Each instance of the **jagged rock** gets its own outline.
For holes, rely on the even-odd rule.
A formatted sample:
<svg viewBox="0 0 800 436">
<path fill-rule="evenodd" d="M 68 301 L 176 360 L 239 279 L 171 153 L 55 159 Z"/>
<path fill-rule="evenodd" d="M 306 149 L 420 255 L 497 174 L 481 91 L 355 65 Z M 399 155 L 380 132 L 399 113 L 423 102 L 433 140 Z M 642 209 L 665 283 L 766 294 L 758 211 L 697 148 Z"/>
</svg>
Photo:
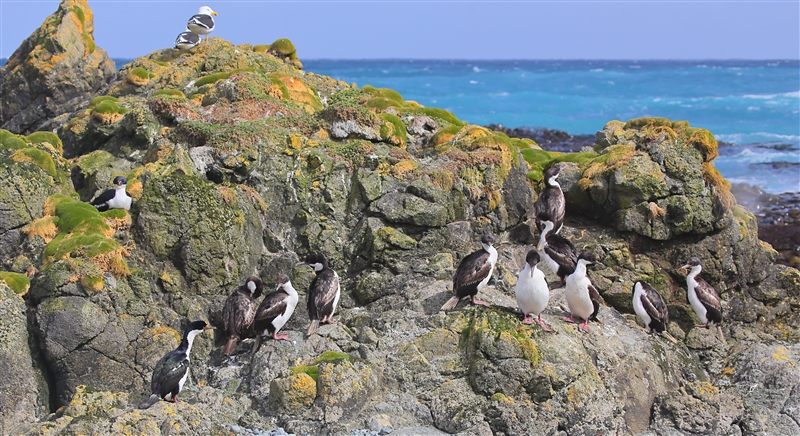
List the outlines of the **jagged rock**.
<svg viewBox="0 0 800 436">
<path fill-rule="evenodd" d="M 4 434 L 16 434 L 49 411 L 47 386 L 43 376 L 32 358 L 34 354 L 29 346 L 25 304 L 22 298 L 9 288 L 4 282 L 0 280 L 0 375 L 0 400 L 4 405 L 0 414 L 0 431 Z"/>
<path fill-rule="evenodd" d="M 0 113 L 0 127 L 21 134 L 29 134 L 37 130 L 46 129 L 53 130 L 52 120 L 59 115 L 73 111 L 114 79 L 116 68 L 104 49 L 95 46 L 92 34 L 94 29 L 93 14 L 85 0 L 63 0 L 56 11 L 12 54 L 4 68 L 0 69 L 0 99 L 2 106 Z"/>
</svg>

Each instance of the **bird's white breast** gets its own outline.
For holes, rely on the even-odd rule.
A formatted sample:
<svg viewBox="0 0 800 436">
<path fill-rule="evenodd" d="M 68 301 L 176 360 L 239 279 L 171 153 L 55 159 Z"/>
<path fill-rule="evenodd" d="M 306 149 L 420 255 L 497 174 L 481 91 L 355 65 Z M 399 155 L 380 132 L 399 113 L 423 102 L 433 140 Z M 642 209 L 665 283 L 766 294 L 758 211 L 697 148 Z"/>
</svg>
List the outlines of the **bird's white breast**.
<svg viewBox="0 0 800 436">
<path fill-rule="evenodd" d="M 537 268 L 532 269 L 527 265 L 520 274 L 516 287 L 516 298 L 520 309 L 524 315 L 531 314 L 538 315 L 546 308 L 549 298 L 549 290 L 543 273 Z"/>
<path fill-rule="evenodd" d="M 589 296 L 588 287 L 591 282 L 585 274 L 585 266 L 583 273 L 579 273 L 579 266 L 574 273 L 566 278 L 566 284 L 565 295 L 570 311 L 574 314 L 586 320 L 594 310 L 593 304 Z"/>
</svg>

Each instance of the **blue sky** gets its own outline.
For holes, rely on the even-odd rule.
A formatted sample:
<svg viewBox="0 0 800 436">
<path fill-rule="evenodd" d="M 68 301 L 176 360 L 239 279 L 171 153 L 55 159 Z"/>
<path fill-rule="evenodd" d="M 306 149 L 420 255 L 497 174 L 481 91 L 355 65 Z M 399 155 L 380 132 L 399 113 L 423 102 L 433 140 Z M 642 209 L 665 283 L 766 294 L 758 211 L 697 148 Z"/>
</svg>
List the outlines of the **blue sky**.
<svg viewBox="0 0 800 436">
<path fill-rule="evenodd" d="M 211 35 L 237 43 L 267 44 L 279 38 L 288 38 L 295 42 L 300 59 L 641 59 L 800 59 L 800 1 L 401 1 L 305 1 L 301 0 L 247 1 L 205 0 L 169 1 L 88 0 L 95 15 L 95 41 L 114 58 L 131 58 L 171 46 L 177 34 L 184 30 L 186 21 L 201 5 L 208 5 L 218 12 L 217 28 Z M 0 57 L 7 57 L 58 7 L 59 1 L 43 0 L 0 0 Z"/>
</svg>

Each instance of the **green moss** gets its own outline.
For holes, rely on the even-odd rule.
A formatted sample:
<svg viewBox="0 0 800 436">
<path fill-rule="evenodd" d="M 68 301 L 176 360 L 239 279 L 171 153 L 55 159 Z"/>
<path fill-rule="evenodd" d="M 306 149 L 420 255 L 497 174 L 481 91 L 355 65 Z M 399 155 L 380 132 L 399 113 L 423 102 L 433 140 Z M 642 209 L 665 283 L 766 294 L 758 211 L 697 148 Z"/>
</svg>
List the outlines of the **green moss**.
<svg viewBox="0 0 800 436">
<path fill-rule="evenodd" d="M 164 61 L 157 60 L 153 60 L 153 62 L 160 66 L 165 67 L 169 65 L 169 63 Z"/>
<path fill-rule="evenodd" d="M 43 170 L 49 175 L 55 179 L 59 180 L 55 162 L 51 155 L 45 151 L 30 147 L 16 151 L 12 156 L 12 159 L 18 162 L 26 162 L 34 164 Z"/>
<path fill-rule="evenodd" d="M 86 33 L 82 33 L 81 36 L 83 42 L 87 53 L 92 54 L 96 49 L 96 45 L 94 40 L 90 34 Z"/>
<path fill-rule="evenodd" d="M 92 99 L 89 105 L 89 109 L 95 107 L 101 103 L 108 101 L 113 102 L 115 103 L 119 101 L 116 97 L 105 95 L 107 96 L 102 96 Z"/>
<path fill-rule="evenodd" d="M 345 361 L 349 361 L 353 360 L 353 357 L 345 353 L 341 353 L 333 351 L 324 351 L 315 361 L 315 363 L 339 363 Z"/>
<path fill-rule="evenodd" d="M 374 97 L 382 98 L 386 99 L 391 100 L 397 103 L 398 107 L 403 106 L 405 101 L 401 94 L 394 90 L 387 88 L 376 88 L 370 85 L 366 85 L 362 87 L 363 90 Z"/>
<path fill-rule="evenodd" d="M 332 155 L 340 157 L 355 167 L 359 167 L 363 165 L 367 155 L 375 151 L 375 147 L 371 142 L 364 140 L 355 140 L 339 143 L 328 143 L 328 150 Z"/>
<path fill-rule="evenodd" d="M 281 55 L 286 56 L 296 53 L 296 49 L 293 43 L 289 39 L 281 38 L 271 43 L 270 50 Z"/>
<path fill-rule="evenodd" d="M 12 272 L 4 272 L 0 271 L 0 281 L 4 281 L 10 289 L 14 291 L 17 295 L 25 295 L 28 291 L 30 287 L 30 281 L 28 277 L 23 274 L 16 273 Z"/>
<path fill-rule="evenodd" d="M 141 67 L 136 67 L 131 69 L 131 70 L 127 73 L 140 78 L 148 80 L 153 77 L 154 77 L 154 75 L 145 69 Z"/>
<path fill-rule="evenodd" d="M 39 131 L 27 136 L 27 140 L 32 144 L 43 143 L 47 143 L 51 145 L 57 149 L 62 149 L 62 142 L 59 137 L 55 134 L 51 132 L 45 131 Z"/>
<path fill-rule="evenodd" d="M 155 96 L 168 96 L 185 98 L 185 94 L 181 91 L 176 89 L 163 89 L 158 91 L 157 91 L 152 95 Z"/>
<path fill-rule="evenodd" d="M 46 261 L 53 261 L 61 259 L 92 258 L 121 249 L 119 244 L 105 235 L 112 233 L 110 228 L 103 220 L 103 215 L 92 205 L 74 200 L 62 195 L 57 195 L 49 198 L 47 202 L 55 205 L 54 215 L 56 219 L 54 221 L 58 228 L 59 233 L 46 246 L 43 253 Z M 125 262 L 121 260 L 122 265 L 127 269 Z M 90 276 L 96 276 L 96 272 Z"/>
<path fill-rule="evenodd" d="M 83 26 L 85 26 L 85 16 L 84 12 L 81 7 L 80 7 L 76 5 L 69 9 L 75 14 Z"/>
<path fill-rule="evenodd" d="M 461 121 L 454 115 L 450 112 L 446 110 L 438 108 L 414 108 L 411 112 L 415 114 L 419 114 L 424 115 L 444 121 L 449 124 L 457 126 L 463 126 L 466 124 Z"/>
<path fill-rule="evenodd" d="M 253 47 L 253 52 L 258 53 L 265 53 L 270 50 L 271 46 L 269 45 L 263 44 L 259 44 L 254 46 Z"/>
<path fill-rule="evenodd" d="M 275 74 L 271 74 L 267 76 L 275 86 L 278 86 L 281 91 L 282 97 L 285 101 L 291 100 L 291 95 L 288 88 L 284 82 L 279 78 L 282 76 Z"/>
<path fill-rule="evenodd" d="M 393 144 L 404 148 L 406 147 L 406 129 L 405 125 L 402 120 L 398 117 L 394 115 L 387 113 L 382 113 L 378 115 L 384 120 L 390 123 L 393 127 L 393 131 L 391 136 L 395 138 L 399 144 Z M 382 126 L 380 134 L 382 138 L 386 138 L 388 133 L 384 131 L 385 126 Z"/>
<path fill-rule="evenodd" d="M 230 76 L 230 72 L 218 72 L 220 73 L 209 74 L 211 75 L 204 76 L 196 80 L 194 84 L 197 88 L 208 84 L 212 84 L 219 80 L 226 79 Z"/>
<path fill-rule="evenodd" d="M 499 392 L 492 395 L 491 398 L 492 401 L 498 401 L 503 399 L 507 397 L 502 393 L 499 393 Z"/>
<path fill-rule="evenodd" d="M 521 151 L 523 157 L 530 166 L 530 170 L 527 175 L 528 179 L 538 182 L 542 180 L 544 171 L 555 158 L 562 153 L 550 152 L 543 150 L 530 148 L 532 149 L 525 149 Z"/>
<path fill-rule="evenodd" d="M 643 117 L 630 120 L 625 124 L 624 129 L 634 129 L 639 130 L 647 126 L 663 126 L 672 127 L 672 121 L 666 118 L 656 117 Z"/>
<path fill-rule="evenodd" d="M 23 149 L 28 147 L 27 138 L 19 135 L 14 134 L 6 130 L 0 129 L 0 149 L 11 150 L 18 150 Z"/>
<path fill-rule="evenodd" d="M 314 365 L 309 366 L 301 366 L 291 367 L 290 369 L 293 375 L 303 373 L 308 375 L 316 382 L 318 381 L 319 367 Z"/>
<path fill-rule="evenodd" d="M 446 137 L 458 134 L 461 130 L 461 126 L 455 125 L 450 125 L 440 129 L 431 139 L 431 143 L 436 144 L 442 144 L 447 142 L 450 140 L 445 140 Z"/>
<path fill-rule="evenodd" d="M 96 105 L 91 113 L 104 114 L 123 114 L 128 111 L 124 108 L 120 108 L 114 101 L 106 100 L 108 101 L 103 101 Z"/>
<path fill-rule="evenodd" d="M 718 149 L 718 145 L 717 141 L 711 132 L 705 129 L 688 127 L 687 123 L 687 127 L 681 131 L 681 135 L 684 140 L 699 150 L 702 154 L 705 162 L 709 162 L 719 156 Z"/>
</svg>

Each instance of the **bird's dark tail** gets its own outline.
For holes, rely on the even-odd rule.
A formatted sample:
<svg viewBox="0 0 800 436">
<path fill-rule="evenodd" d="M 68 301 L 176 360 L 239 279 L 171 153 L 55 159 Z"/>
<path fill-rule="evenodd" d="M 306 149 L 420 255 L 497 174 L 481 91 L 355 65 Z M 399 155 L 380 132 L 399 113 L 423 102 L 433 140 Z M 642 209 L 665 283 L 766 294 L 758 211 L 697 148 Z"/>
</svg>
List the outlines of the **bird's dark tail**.
<svg viewBox="0 0 800 436">
<path fill-rule="evenodd" d="M 156 394 L 152 394 L 149 398 L 148 400 L 141 404 L 139 406 L 140 409 L 147 409 L 153 405 L 160 400 L 159 396 Z"/>
<path fill-rule="evenodd" d="M 444 304 L 440 310 L 447 311 L 445 310 L 450 310 L 456 307 L 460 299 L 456 296 L 453 296 Z"/>
<path fill-rule="evenodd" d="M 235 348 L 239 338 L 236 336 L 231 336 L 226 343 L 226 344 L 223 351 L 225 355 L 229 355 L 233 352 Z"/>
<path fill-rule="evenodd" d="M 309 336 L 317 332 L 319 325 L 319 320 L 313 320 L 308 330 L 307 335 Z"/>
</svg>

